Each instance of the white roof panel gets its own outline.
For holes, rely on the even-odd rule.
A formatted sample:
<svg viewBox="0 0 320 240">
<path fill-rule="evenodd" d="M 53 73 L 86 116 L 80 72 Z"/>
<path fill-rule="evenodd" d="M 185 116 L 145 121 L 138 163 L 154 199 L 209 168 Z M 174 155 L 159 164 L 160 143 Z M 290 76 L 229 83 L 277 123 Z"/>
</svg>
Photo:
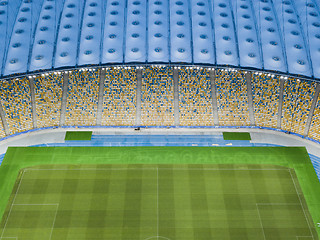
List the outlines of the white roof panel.
<svg viewBox="0 0 320 240">
<path fill-rule="evenodd" d="M 101 40 L 102 18 L 103 0 L 87 0 L 84 10 L 82 24 L 80 40 L 80 47 L 78 55 L 78 65 L 96 64 L 100 64 L 100 51 L 101 45 L 100 47 Z"/>
<path fill-rule="evenodd" d="M 46 69 L 52 69 L 52 59 L 57 30 L 58 22 L 61 10 L 61 4 L 58 3 L 63 1 L 61 0 L 53 1 L 45 0 L 42 8 L 39 20 L 37 25 L 37 29 L 34 38 L 33 47 L 31 55 L 30 62 L 29 70 L 32 71 Z M 47 31 L 41 31 L 45 28 L 47 28 Z"/>
<path fill-rule="evenodd" d="M 168 1 L 154 0 L 149 0 L 148 5 L 148 62 L 169 62 L 169 47 L 168 43 L 169 33 L 169 14 Z M 162 21 L 162 24 L 156 24 L 158 21 Z"/>
<path fill-rule="evenodd" d="M 146 56 L 147 52 L 146 47 L 147 43 L 146 42 L 147 38 L 146 31 L 147 22 L 146 24 L 146 15 L 147 15 L 146 11 L 147 1 L 145 0 L 128 0 L 127 5 L 127 18 L 126 25 L 125 48 L 125 62 L 129 63 L 132 62 L 145 62 L 147 58 Z"/>
<path fill-rule="evenodd" d="M 54 67 L 56 68 L 70 66 L 76 66 L 77 62 L 78 42 L 79 34 L 81 23 L 80 19 L 81 19 L 83 8 L 83 0 L 66 0 L 63 9 L 61 17 L 58 36 L 56 44 L 56 50 L 54 58 L 55 59 L 54 63 Z"/>
<path fill-rule="evenodd" d="M 109 63 L 123 63 L 124 48 L 123 50 L 124 38 L 125 33 L 124 30 L 125 11 L 126 1 L 124 0 L 107 0 L 107 6 L 105 12 L 105 16 L 104 33 L 102 49 L 101 48 L 102 54 L 102 64 Z"/>
<path fill-rule="evenodd" d="M 213 28 L 211 20 L 211 10 L 210 12 L 211 7 L 208 0 L 191 0 L 191 2 L 192 29 L 193 49 L 193 53 L 194 63 L 215 64 L 215 54 L 213 34 Z"/>
<path fill-rule="evenodd" d="M 229 3 L 229 0 L 214 0 L 213 3 L 213 19 L 215 32 L 216 52 L 217 60 L 217 64 L 226 65 L 238 66 L 239 64 L 238 50 L 237 45 L 237 41 L 234 26 L 232 8 Z"/>
<path fill-rule="evenodd" d="M 180 63 L 192 63 L 192 43 L 191 26 L 189 10 L 189 5 L 187 0 L 170 0 L 170 44 L 171 48 L 170 50 L 171 62 Z"/>
</svg>

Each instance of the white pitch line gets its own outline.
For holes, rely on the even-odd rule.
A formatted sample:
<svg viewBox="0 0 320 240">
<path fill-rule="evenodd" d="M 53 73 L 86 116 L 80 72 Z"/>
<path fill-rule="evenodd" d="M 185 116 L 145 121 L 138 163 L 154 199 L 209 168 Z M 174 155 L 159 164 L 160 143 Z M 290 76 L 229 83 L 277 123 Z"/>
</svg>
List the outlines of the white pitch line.
<svg viewBox="0 0 320 240">
<path fill-rule="evenodd" d="M 256 203 L 256 205 L 299 205 L 300 207 L 300 203 Z"/>
<path fill-rule="evenodd" d="M 158 170 L 156 169 L 165 170 L 184 170 L 182 171 L 197 170 L 216 171 L 220 170 L 227 171 L 232 171 L 230 170 L 237 171 L 289 171 L 286 169 L 232 169 L 228 169 L 208 168 L 194 168 L 190 169 L 184 168 L 126 168 L 128 169 L 124 168 L 102 169 L 96 169 L 92 168 L 94 169 L 25 169 L 25 171 L 82 171 L 80 170 L 89 171 L 99 171 L 116 170 L 114 171 L 123 170 Z"/>
<path fill-rule="evenodd" d="M 157 167 L 157 238 L 159 235 L 159 171 Z"/>
<path fill-rule="evenodd" d="M 290 174 L 292 180 L 297 194 L 299 199 L 300 203 L 302 209 L 307 223 L 309 228 L 310 234 L 311 232 L 312 239 L 314 239 L 314 236 L 313 236 L 309 222 L 307 218 L 307 216 L 304 208 L 299 194 L 294 180 L 292 174 L 291 170 L 289 170 Z"/>
<path fill-rule="evenodd" d="M 260 222 L 261 228 L 264 238 L 264 240 L 266 240 L 266 238 L 263 226 L 261 217 L 258 205 L 256 202 L 256 207 L 257 209 Z"/>
<path fill-rule="evenodd" d="M 56 217 L 58 212 L 59 204 L 56 204 L 56 210 L 53 222 L 50 234 L 49 240 L 51 240 L 54 227 L 56 221 Z"/>
<path fill-rule="evenodd" d="M 56 203 L 57 204 L 11 204 L 17 206 L 21 205 L 25 205 L 30 206 L 28 205 L 33 206 L 42 205 L 47 206 L 45 205 L 50 206 L 56 206 L 60 204 Z"/>
<path fill-rule="evenodd" d="M 26 170 L 24 170 L 21 177 L 19 184 L 15 193 L 15 195 L 11 206 L 8 214 L 6 220 L 4 227 L 2 231 L 2 233 L 0 239 L 2 239 L 7 225 L 8 221 L 10 215 L 16 199 L 18 191 L 19 191 L 23 178 L 25 171 Z"/>
</svg>

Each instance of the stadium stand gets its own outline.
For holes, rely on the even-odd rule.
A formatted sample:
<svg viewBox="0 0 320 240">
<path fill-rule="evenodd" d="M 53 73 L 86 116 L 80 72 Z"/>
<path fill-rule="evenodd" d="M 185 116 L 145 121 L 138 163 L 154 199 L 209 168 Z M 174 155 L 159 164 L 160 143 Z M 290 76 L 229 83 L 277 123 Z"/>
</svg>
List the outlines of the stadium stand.
<svg viewBox="0 0 320 240">
<path fill-rule="evenodd" d="M 211 96 L 211 87 L 209 73 L 207 69 L 182 68 L 179 72 L 179 100 L 180 122 L 180 126 L 213 126 L 213 112 Z"/>
<path fill-rule="evenodd" d="M 318 97 L 317 104 L 315 108 L 315 109 L 312 120 L 310 128 L 308 135 L 309 137 L 314 139 L 320 141 L 320 128 L 319 130 L 320 122 L 320 97 Z"/>
<path fill-rule="evenodd" d="M 1 81 L 0 86 L 0 93 L 1 101 L 8 125 L 10 134 L 14 134 L 20 132 L 32 129 L 33 128 L 32 117 L 31 97 L 30 90 L 29 82 L 27 78 L 23 78 L 19 79 L 15 79 L 5 80 Z"/>
<path fill-rule="evenodd" d="M 65 125 L 74 126 L 90 126 L 96 124 L 97 108 L 98 101 L 99 83 L 99 75 L 98 70 L 89 71 L 87 70 L 74 70 L 69 74 L 67 99 L 65 119 Z"/>
<path fill-rule="evenodd" d="M 0 138 L 2 138 L 6 136 L 3 126 L 2 122 L 0 120 Z"/>
<path fill-rule="evenodd" d="M 306 127 L 317 83 L 301 79 L 281 77 L 270 73 L 257 72 L 252 74 L 251 89 L 255 126 L 273 128 L 278 128 L 277 123 L 281 118 L 281 130 L 288 131 L 302 135 L 306 135 L 316 140 L 320 140 L 320 102 L 317 103 L 311 123 L 309 133 L 306 133 Z M 34 76 L 35 116 L 32 111 L 32 95 L 28 77 L 3 80 L 0 85 L 0 98 L 8 128 L 9 135 L 33 129 L 33 115 L 35 118 L 37 128 L 59 126 L 62 105 L 63 87 L 63 74 L 53 73 L 43 73 Z M 102 101 L 101 126 L 135 126 L 137 122 L 137 87 L 138 83 L 136 67 L 110 67 L 106 68 Z M 208 67 L 178 67 L 178 88 L 179 126 L 214 126 L 213 115 L 212 87 Z M 173 66 L 147 66 L 142 70 L 141 89 L 141 122 L 137 125 L 146 126 L 174 126 L 174 119 L 174 87 Z M 66 93 L 66 108 L 64 126 L 94 126 L 97 122 L 98 99 L 100 78 L 98 69 L 87 69 L 69 70 L 68 85 Z M 217 69 L 215 75 L 215 84 L 217 100 L 217 109 L 220 126 L 250 126 L 247 84 L 244 71 L 224 69 Z M 285 78 L 283 93 L 282 114 L 278 117 L 281 78 Z M 0 139 L 6 136 L 1 122 L 0 127 Z"/>
<path fill-rule="evenodd" d="M 292 78 L 288 78 L 285 82 L 284 84 L 283 99 L 282 109 L 281 124 L 281 129 L 288 131 L 292 130 L 291 129 L 292 122 L 293 116 L 293 112 L 298 95 L 297 94 L 299 86 L 299 84 L 296 80 Z"/>
<path fill-rule="evenodd" d="M 109 126 L 115 125 L 124 126 L 135 125 L 136 113 L 136 99 L 137 79 L 136 72 L 135 68 L 117 68 L 113 67 L 106 70 L 106 76 L 104 88 L 104 99 L 102 113 L 102 120 L 101 125 Z"/>
<path fill-rule="evenodd" d="M 174 124 L 174 111 L 173 107 L 174 97 L 173 72 L 172 67 L 151 67 L 153 66 L 144 68 L 142 75 L 141 96 L 141 124 L 148 126 L 170 126 Z"/>
<path fill-rule="evenodd" d="M 304 135 L 306 124 L 309 114 L 312 103 L 314 96 L 316 87 L 316 83 L 315 82 L 305 81 L 300 81 L 298 90 L 297 95 L 297 100 L 294 107 L 294 110 L 292 111 L 293 115 L 291 127 L 290 131 L 302 135 Z"/>
<path fill-rule="evenodd" d="M 252 92 L 255 123 L 257 126 L 266 127 L 277 128 L 278 108 L 279 102 L 280 84 L 280 80 L 278 77 L 269 75 L 264 73 L 259 74 L 252 74 Z"/>
<path fill-rule="evenodd" d="M 63 83 L 63 74 L 55 74 L 49 73 L 51 74 L 45 74 L 37 76 L 34 80 L 35 101 L 36 105 L 37 121 L 37 127 L 39 128 L 51 126 L 58 126 L 59 124 L 61 108 L 62 93 Z"/>
<path fill-rule="evenodd" d="M 297 133 L 303 135 L 304 133 L 306 121 L 307 121 L 312 101 L 316 86 L 316 84 L 312 82 L 301 81 L 293 78 L 290 78 L 284 82 L 283 104 L 281 122 L 281 129 Z"/>
<path fill-rule="evenodd" d="M 216 76 L 215 83 L 216 81 L 217 99 L 219 119 L 219 124 L 222 126 L 248 126 L 250 125 L 248 104 L 246 78 L 245 80 L 244 72 L 240 71 L 229 71 L 222 69 L 218 69 L 216 72 Z"/>
</svg>

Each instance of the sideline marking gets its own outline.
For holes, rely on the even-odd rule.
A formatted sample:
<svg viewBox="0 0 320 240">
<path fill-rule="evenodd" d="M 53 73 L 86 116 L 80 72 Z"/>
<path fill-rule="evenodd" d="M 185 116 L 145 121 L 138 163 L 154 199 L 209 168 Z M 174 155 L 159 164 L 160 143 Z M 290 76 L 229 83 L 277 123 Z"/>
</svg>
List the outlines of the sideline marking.
<svg viewBox="0 0 320 240">
<path fill-rule="evenodd" d="M 157 167 L 157 239 L 159 236 L 159 171 Z"/>
<path fill-rule="evenodd" d="M 304 208 L 299 194 L 295 183 L 294 179 L 292 175 L 291 169 L 289 169 L 290 175 L 295 188 L 297 194 L 299 199 L 300 203 L 302 209 L 307 223 L 309 228 L 310 234 L 311 232 L 312 239 L 314 239 L 314 237 L 310 226 L 309 221 L 308 219 Z"/>
<path fill-rule="evenodd" d="M 15 202 L 17 195 L 18 191 L 20 188 L 21 184 L 25 171 L 24 169 L 23 172 L 24 173 L 22 173 L 20 181 L 16 191 L 15 194 L 13 201 L 8 214 L 6 220 L 4 227 L 2 231 L 2 233 L 0 239 L 2 239 L 7 225 L 9 217 L 11 213 L 13 206 L 13 205 Z"/>
<path fill-rule="evenodd" d="M 82 171 L 80 170 L 89 171 L 97 171 L 116 170 L 114 171 L 123 170 L 158 170 L 156 169 L 163 170 L 175 170 L 173 171 L 180 170 L 186 170 L 184 171 L 191 170 L 195 170 L 200 171 L 198 170 L 214 171 L 218 170 L 229 171 L 233 170 L 234 171 L 289 171 L 289 170 L 284 168 L 282 169 L 237 169 L 229 168 L 231 169 L 206 168 L 194 168 L 190 169 L 184 168 L 113 168 L 107 169 L 109 168 L 102 169 L 104 168 L 97 169 L 93 168 L 73 169 L 33 169 L 29 168 L 31 169 L 25 169 L 25 171 L 71 171 Z"/>
<path fill-rule="evenodd" d="M 257 206 L 262 205 L 285 205 L 283 206 L 292 205 L 300 206 L 303 208 L 301 204 L 301 202 L 299 203 L 256 203 L 256 205 L 258 212 L 259 218 L 263 232 L 264 234 L 264 230 L 261 217 L 260 214 L 259 207 Z M 312 238 L 314 239 L 313 235 L 312 234 L 312 232 L 311 235 L 311 236 L 296 236 L 296 239 L 299 240 L 299 238 Z M 310 232 L 312 231 L 311 230 L 309 224 L 308 225 Z M 265 233 L 264 235 L 264 239 L 266 240 Z M 308 221 L 307 222 L 308 224 Z"/>
<path fill-rule="evenodd" d="M 26 170 L 23 170 L 19 184 L 17 189 L 12 203 L 8 214 L 6 220 L 4 227 L 1 234 L 0 239 L 16 239 L 18 240 L 18 237 L 3 237 L 4 233 L 6 229 L 7 224 L 13 208 L 13 206 L 43 206 L 41 205 L 50 206 L 56 206 L 55 216 L 53 222 L 51 229 L 49 240 L 51 240 L 54 227 L 58 210 L 59 206 L 59 203 L 51 204 L 22 204 L 24 203 L 15 204 L 15 201 L 18 193 L 20 189 L 21 184 L 23 179 L 24 174 Z"/>
<path fill-rule="evenodd" d="M 256 202 L 256 207 L 257 209 L 260 222 L 261 228 L 264 238 L 264 240 L 266 240 L 266 238 L 263 226 L 261 217 L 258 205 Z"/>
</svg>

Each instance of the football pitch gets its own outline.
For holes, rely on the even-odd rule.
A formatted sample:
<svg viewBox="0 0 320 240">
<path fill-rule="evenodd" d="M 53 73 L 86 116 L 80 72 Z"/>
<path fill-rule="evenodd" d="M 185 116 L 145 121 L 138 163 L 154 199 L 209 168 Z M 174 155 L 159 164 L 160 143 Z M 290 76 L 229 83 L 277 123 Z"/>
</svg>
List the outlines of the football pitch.
<svg viewBox="0 0 320 240">
<path fill-rule="evenodd" d="M 220 148 L 200 147 L 122 147 L 97 148 L 75 147 L 61 148 L 9 148 L 3 163 L 0 168 L 1 198 L 0 207 L 2 218 L 0 229 L 0 239 L 37 240 L 87 239 L 138 240 L 158 239 L 181 240 L 237 239 L 285 240 L 318 239 L 319 205 L 319 183 L 305 148 L 259 147 Z"/>
</svg>

